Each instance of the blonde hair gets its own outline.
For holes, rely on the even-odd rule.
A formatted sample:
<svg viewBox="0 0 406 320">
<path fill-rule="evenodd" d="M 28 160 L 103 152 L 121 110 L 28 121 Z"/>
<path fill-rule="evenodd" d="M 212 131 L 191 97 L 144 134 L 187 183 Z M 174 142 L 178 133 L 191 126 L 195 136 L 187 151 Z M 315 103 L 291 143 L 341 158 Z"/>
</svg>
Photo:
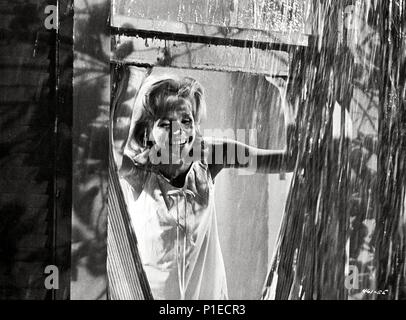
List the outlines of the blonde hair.
<svg viewBox="0 0 406 320">
<path fill-rule="evenodd" d="M 150 76 L 143 82 L 135 100 L 128 138 L 124 150 L 124 154 L 137 163 L 137 155 L 146 149 L 145 138 L 150 136 L 154 122 L 160 118 L 168 111 L 173 109 L 181 103 L 185 105 L 190 109 L 196 124 L 196 140 L 201 141 L 201 136 L 199 127 L 201 120 L 205 117 L 206 109 L 206 105 L 204 97 L 204 89 L 195 79 L 188 77 L 181 78 L 174 75 L 164 75 L 160 76 Z"/>
</svg>

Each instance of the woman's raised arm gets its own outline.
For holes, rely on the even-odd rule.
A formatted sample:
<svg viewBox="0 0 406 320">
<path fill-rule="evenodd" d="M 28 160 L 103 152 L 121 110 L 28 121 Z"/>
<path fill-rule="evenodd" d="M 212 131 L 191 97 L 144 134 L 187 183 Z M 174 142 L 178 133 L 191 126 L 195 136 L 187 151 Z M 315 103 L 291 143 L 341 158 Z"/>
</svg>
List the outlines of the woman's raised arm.
<svg viewBox="0 0 406 320">
<path fill-rule="evenodd" d="M 292 172 L 295 166 L 297 155 L 297 145 L 295 137 L 295 123 L 297 110 L 286 100 L 286 82 L 281 79 L 268 78 L 266 79 L 278 88 L 281 98 L 284 114 L 287 143 L 285 150 L 274 150 L 260 149 L 234 140 L 218 139 L 208 143 L 209 147 L 209 163 L 211 172 L 213 177 L 217 175 L 223 168 L 244 168 L 252 170 L 259 173 L 269 173 Z"/>
<path fill-rule="evenodd" d="M 291 172 L 294 170 L 296 159 L 296 147 L 291 147 L 288 142 L 287 148 L 283 150 L 273 150 L 261 149 L 233 140 L 224 140 L 218 139 L 209 145 L 210 153 L 210 159 L 209 163 L 213 177 L 217 175 L 223 168 L 246 168 L 258 173 L 270 173 Z M 289 126 L 287 129 L 288 134 L 293 134 L 294 130 L 294 126 Z M 288 141 L 291 141 L 290 137 L 288 135 Z"/>
</svg>

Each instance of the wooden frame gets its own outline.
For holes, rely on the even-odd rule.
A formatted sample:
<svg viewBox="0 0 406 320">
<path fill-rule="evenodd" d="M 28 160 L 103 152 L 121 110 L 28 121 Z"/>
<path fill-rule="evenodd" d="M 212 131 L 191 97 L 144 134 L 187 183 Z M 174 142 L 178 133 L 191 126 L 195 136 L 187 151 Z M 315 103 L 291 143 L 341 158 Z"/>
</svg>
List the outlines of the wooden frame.
<svg viewBox="0 0 406 320">
<path fill-rule="evenodd" d="M 144 34 L 145 32 L 152 33 L 158 38 L 176 38 L 181 40 L 197 42 L 206 42 L 218 44 L 269 49 L 286 48 L 290 46 L 308 46 L 311 36 L 294 32 L 290 33 L 286 32 L 270 31 L 255 29 L 246 29 L 231 27 L 218 26 L 194 23 L 147 19 L 142 19 L 119 15 L 112 15 L 111 25 L 114 29 L 116 34 L 129 34 L 133 33 Z"/>
<path fill-rule="evenodd" d="M 162 66 L 180 68 L 187 68 L 235 72 L 244 72 L 287 77 L 289 66 L 289 53 L 282 51 L 269 51 L 253 48 L 246 48 L 222 46 L 215 46 L 188 42 L 172 41 L 149 38 L 145 38 L 124 36 L 115 36 L 112 41 L 112 56 L 111 61 L 115 63 L 122 63 L 140 66 L 151 67 L 155 65 Z"/>
</svg>

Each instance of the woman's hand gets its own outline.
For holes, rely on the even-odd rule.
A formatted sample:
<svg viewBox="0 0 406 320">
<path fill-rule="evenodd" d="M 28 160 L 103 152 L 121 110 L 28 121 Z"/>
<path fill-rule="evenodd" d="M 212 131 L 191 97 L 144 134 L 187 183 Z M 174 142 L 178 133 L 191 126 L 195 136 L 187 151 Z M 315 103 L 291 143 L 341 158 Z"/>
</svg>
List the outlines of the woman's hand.
<svg viewBox="0 0 406 320">
<path fill-rule="evenodd" d="M 134 160 L 138 165 L 142 166 L 144 165 L 151 169 L 155 166 L 161 165 L 172 164 L 177 163 L 179 160 L 169 153 L 169 149 L 162 149 L 156 144 L 152 144 L 154 145 L 149 146 L 135 157 Z"/>
<path fill-rule="evenodd" d="M 136 165 L 139 166 L 146 165 L 149 163 L 150 157 L 151 148 L 147 147 L 149 148 L 146 148 L 135 156 L 133 160 Z"/>
<path fill-rule="evenodd" d="M 269 82 L 277 88 L 280 94 L 282 106 L 284 114 L 285 123 L 286 127 L 293 125 L 296 123 L 297 109 L 289 103 L 286 96 L 287 96 L 287 91 L 288 81 L 280 77 L 275 77 L 267 76 L 266 79 Z"/>
<path fill-rule="evenodd" d="M 154 165 L 162 164 L 165 160 L 163 158 L 164 154 L 161 154 L 160 149 L 157 145 L 158 144 L 154 144 L 149 146 L 142 149 L 133 159 L 133 163 L 138 167 L 143 167 L 151 169 Z"/>
</svg>

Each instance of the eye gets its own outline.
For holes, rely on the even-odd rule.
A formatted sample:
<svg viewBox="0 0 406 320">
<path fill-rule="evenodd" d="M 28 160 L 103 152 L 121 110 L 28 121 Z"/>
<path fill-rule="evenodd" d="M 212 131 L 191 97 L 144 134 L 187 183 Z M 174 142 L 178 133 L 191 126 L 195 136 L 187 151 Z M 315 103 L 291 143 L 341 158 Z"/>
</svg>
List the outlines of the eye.
<svg viewBox="0 0 406 320">
<path fill-rule="evenodd" d="M 162 128 L 169 129 L 170 125 L 170 122 L 168 121 L 163 121 L 159 123 L 158 126 L 158 127 Z"/>
<path fill-rule="evenodd" d="M 192 120 L 189 118 L 185 118 L 182 120 L 182 124 L 187 125 L 192 125 Z"/>
</svg>

